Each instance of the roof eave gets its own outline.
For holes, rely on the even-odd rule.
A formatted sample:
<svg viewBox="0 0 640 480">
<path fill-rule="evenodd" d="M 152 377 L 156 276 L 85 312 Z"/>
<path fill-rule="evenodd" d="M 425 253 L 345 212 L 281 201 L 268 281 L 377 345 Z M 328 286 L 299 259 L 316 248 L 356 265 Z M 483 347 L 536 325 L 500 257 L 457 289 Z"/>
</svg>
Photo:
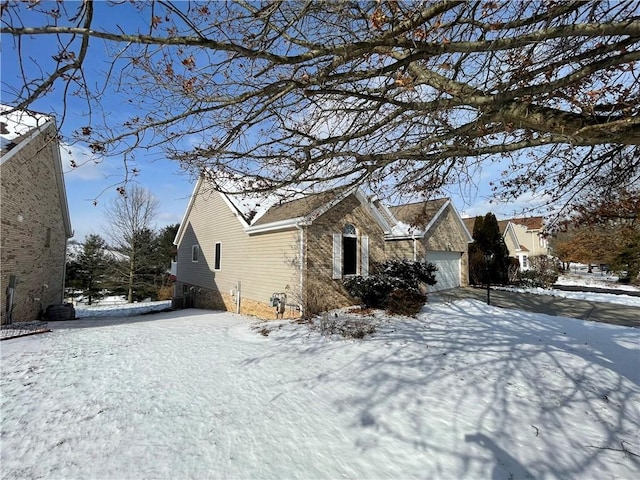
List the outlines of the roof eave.
<svg viewBox="0 0 640 480">
<path fill-rule="evenodd" d="M 296 228 L 303 226 L 310 225 L 312 222 L 305 217 L 295 217 L 297 218 L 283 220 L 255 226 L 249 226 L 244 229 L 247 234 L 254 234 L 271 232 Z"/>
</svg>

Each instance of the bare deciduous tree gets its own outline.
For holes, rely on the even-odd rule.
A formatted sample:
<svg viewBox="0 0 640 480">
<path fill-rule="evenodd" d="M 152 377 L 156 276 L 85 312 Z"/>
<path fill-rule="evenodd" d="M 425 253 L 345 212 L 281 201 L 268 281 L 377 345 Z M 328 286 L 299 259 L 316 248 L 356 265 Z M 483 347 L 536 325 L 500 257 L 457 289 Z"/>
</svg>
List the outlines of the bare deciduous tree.
<svg viewBox="0 0 640 480">
<path fill-rule="evenodd" d="M 105 212 L 105 217 L 108 223 L 108 236 L 112 246 L 126 258 L 122 263 L 125 267 L 123 275 L 126 279 L 128 303 L 132 303 L 134 298 L 134 291 L 138 270 L 145 265 L 143 257 L 145 251 L 149 245 L 149 239 L 146 233 L 152 230 L 152 222 L 157 213 L 159 202 L 150 192 L 133 183 L 127 191 L 122 190 L 121 195 L 113 200 Z"/>
<path fill-rule="evenodd" d="M 21 61 L 18 87 L 5 90 L 16 107 L 27 107 L 54 88 L 85 98 L 91 117 L 76 135 L 98 154 L 121 155 L 139 147 L 161 146 L 188 170 L 207 173 L 220 190 L 228 188 L 227 178 L 242 179 L 241 189 L 258 191 L 303 184 L 326 186 L 367 183 L 378 192 L 433 193 L 448 183 L 474 182 L 474 175 L 498 160 L 505 173 L 497 192 L 514 197 L 530 190 L 553 201 L 573 202 L 588 185 L 596 185 L 603 191 L 640 180 L 640 82 L 638 75 L 640 20 L 638 1 L 551 2 L 443 1 L 439 2 L 355 1 L 184 2 L 94 3 L 88 0 L 70 12 L 65 4 L 10 3 L 2 6 L 2 33 L 12 36 Z M 121 97 L 134 113 L 121 123 L 110 119 L 101 126 L 101 95 L 108 90 Z M 98 9 L 136 10 L 146 23 L 142 28 L 128 30 L 106 20 L 96 23 Z M 43 35 L 59 43 L 53 63 L 36 70 L 29 68 L 32 43 Z M 100 83 L 88 80 L 87 58 L 102 46 L 111 56 Z"/>
</svg>

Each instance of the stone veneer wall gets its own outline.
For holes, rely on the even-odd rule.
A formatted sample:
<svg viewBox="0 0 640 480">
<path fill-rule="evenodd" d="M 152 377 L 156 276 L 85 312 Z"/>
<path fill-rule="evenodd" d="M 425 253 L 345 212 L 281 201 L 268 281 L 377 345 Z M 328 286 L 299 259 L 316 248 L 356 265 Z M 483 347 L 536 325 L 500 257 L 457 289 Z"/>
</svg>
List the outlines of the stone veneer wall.
<svg viewBox="0 0 640 480">
<path fill-rule="evenodd" d="M 236 298 L 226 293 L 220 293 L 215 290 L 201 287 L 193 286 L 193 293 L 191 293 L 192 306 L 195 308 L 236 312 Z M 265 303 L 259 302 L 253 300 L 242 298 L 240 312 L 241 314 L 254 316 L 265 320 L 277 318 L 275 308 Z M 287 306 L 284 314 L 284 318 L 297 318 L 301 315 L 299 311 Z M 174 297 L 173 305 L 176 309 L 186 307 L 184 297 Z M 186 284 L 188 291 L 192 286 L 187 284 L 176 283 L 176 288 L 183 289 Z"/>
</svg>

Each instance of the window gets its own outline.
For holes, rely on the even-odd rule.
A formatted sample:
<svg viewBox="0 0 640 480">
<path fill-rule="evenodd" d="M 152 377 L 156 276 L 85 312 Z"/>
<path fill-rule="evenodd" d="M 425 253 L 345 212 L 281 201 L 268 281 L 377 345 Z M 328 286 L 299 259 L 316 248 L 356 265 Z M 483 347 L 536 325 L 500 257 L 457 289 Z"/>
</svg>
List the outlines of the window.
<svg viewBox="0 0 640 480">
<path fill-rule="evenodd" d="M 337 233 L 333 234 L 333 273 L 332 278 L 339 279 L 348 275 L 358 275 L 367 276 L 369 260 L 368 237 L 364 236 L 358 237 L 355 226 L 351 224 L 346 224 L 341 233 Z"/>
<path fill-rule="evenodd" d="M 199 260 L 199 245 L 193 245 L 192 248 L 192 262 L 198 262 Z"/>
<path fill-rule="evenodd" d="M 547 240 L 545 236 L 543 235 L 539 235 L 539 246 L 543 248 L 546 248 L 547 246 Z"/>
<path fill-rule="evenodd" d="M 342 238 L 342 275 L 355 275 L 357 271 L 357 236 L 355 227 L 351 224 L 346 224 L 343 229 Z"/>
<path fill-rule="evenodd" d="M 214 270 L 220 270 L 221 266 L 221 244 L 222 243 L 219 242 L 215 243 L 215 253 Z"/>
<path fill-rule="evenodd" d="M 46 228 L 45 247 L 48 248 L 51 246 L 51 228 L 49 227 Z"/>
</svg>

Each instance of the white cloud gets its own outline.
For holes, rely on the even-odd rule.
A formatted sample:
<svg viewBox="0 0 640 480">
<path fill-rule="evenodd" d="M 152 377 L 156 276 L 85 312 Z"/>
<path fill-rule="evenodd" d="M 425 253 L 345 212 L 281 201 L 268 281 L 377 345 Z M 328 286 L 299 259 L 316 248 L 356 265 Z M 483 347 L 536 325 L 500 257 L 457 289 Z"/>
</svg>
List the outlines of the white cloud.
<svg viewBox="0 0 640 480">
<path fill-rule="evenodd" d="M 60 144 L 60 151 L 65 179 L 70 182 L 77 181 L 83 181 L 104 180 L 110 173 L 110 169 L 106 162 L 98 159 L 94 156 L 88 148 L 78 145 L 74 145 Z"/>
</svg>

